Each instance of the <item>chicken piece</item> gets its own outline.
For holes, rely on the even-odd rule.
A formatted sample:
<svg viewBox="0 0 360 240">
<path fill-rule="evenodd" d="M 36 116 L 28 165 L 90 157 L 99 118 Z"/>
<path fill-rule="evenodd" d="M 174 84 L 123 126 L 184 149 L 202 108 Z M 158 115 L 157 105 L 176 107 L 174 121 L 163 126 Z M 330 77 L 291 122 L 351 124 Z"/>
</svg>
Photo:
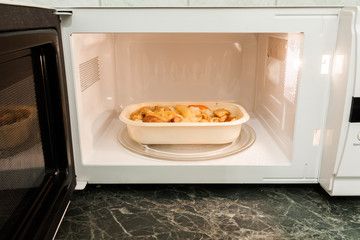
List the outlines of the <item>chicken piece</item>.
<svg viewBox="0 0 360 240">
<path fill-rule="evenodd" d="M 131 120 L 136 121 L 141 121 L 143 118 L 142 114 L 139 112 L 133 112 L 132 114 L 131 112 L 130 118 Z"/>
<path fill-rule="evenodd" d="M 28 117 L 29 117 L 30 113 L 29 111 L 22 109 L 18 109 L 20 110 L 14 110 L 14 114 L 16 119 L 19 120 L 24 119 Z"/>
<path fill-rule="evenodd" d="M 230 112 L 228 110 L 221 108 L 223 109 L 218 109 L 214 111 L 214 114 L 215 116 L 220 118 L 227 115 L 230 115 Z"/>
<path fill-rule="evenodd" d="M 141 108 L 138 110 L 138 111 L 143 114 L 147 114 L 152 112 L 153 110 L 153 108 L 146 106 Z"/>
<path fill-rule="evenodd" d="M 208 115 L 209 117 L 213 117 L 213 113 L 210 109 L 207 109 L 200 111 L 204 114 Z"/>
<path fill-rule="evenodd" d="M 142 120 L 147 114 L 152 113 L 152 109 L 149 107 L 143 107 L 138 110 L 132 113 L 131 112 L 130 119 L 135 121 Z"/>
<path fill-rule="evenodd" d="M 30 116 L 30 112 L 26 110 L 22 109 L 13 110 L 11 109 L 2 109 L 4 110 L 0 110 L 0 126 L 9 125 L 20 121 Z"/>
<path fill-rule="evenodd" d="M 221 122 L 225 122 L 229 115 L 224 115 L 221 117 L 219 117 L 219 121 Z"/>
<path fill-rule="evenodd" d="M 158 122 L 163 122 L 163 120 L 155 116 L 151 115 L 147 115 L 141 120 L 144 122 L 156 122 L 160 123 Z"/>
<path fill-rule="evenodd" d="M 208 110 L 209 108 L 207 106 L 201 105 L 190 105 L 187 107 L 196 107 L 203 111 L 204 110 Z"/>
<path fill-rule="evenodd" d="M 212 117 L 211 120 L 211 122 L 220 122 L 220 118 L 218 117 Z"/>
<path fill-rule="evenodd" d="M 173 120 L 172 118 L 170 122 L 182 122 L 183 121 L 183 117 L 181 115 L 177 114 L 175 114 L 175 117 L 174 115 Z"/>
<path fill-rule="evenodd" d="M 207 114 L 203 112 L 201 115 L 202 115 L 201 123 L 202 122 L 210 122 L 211 121 L 211 117 Z"/>
<path fill-rule="evenodd" d="M 178 113 L 183 117 L 183 121 L 186 122 L 199 122 L 202 118 L 200 109 L 196 107 L 189 107 L 185 105 L 176 105 L 175 108 Z"/>
<path fill-rule="evenodd" d="M 199 107 L 189 107 L 190 110 L 192 114 L 192 119 L 190 119 L 194 122 L 199 122 L 202 118 L 202 113 Z"/>
<path fill-rule="evenodd" d="M 163 120 L 163 122 L 169 122 L 176 117 L 176 113 L 172 108 L 164 106 L 155 106 L 153 112 L 155 116 Z"/>
<path fill-rule="evenodd" d="M 0 126 L 7 125 L 15 122 L 14 114 L 10 113 L 12 112 L 8 112 L 2 111 L 4 112 L 0 112 Z"/>
<path fill-rule="evenodd" d="M 187 118 L 191 117 L 192 114 L 190 110 L 187 106 L 183 105 L 176 105 L 175 108 L 176 111 L 185 118 Z"/>
<path fill-rule="evenodd" d="M 240 119 L 238 117 L 234 116 L 227 116 L 226 120 L 225 121 L 225 122 L 229 122 L 234 121 Z"/>
</svg>

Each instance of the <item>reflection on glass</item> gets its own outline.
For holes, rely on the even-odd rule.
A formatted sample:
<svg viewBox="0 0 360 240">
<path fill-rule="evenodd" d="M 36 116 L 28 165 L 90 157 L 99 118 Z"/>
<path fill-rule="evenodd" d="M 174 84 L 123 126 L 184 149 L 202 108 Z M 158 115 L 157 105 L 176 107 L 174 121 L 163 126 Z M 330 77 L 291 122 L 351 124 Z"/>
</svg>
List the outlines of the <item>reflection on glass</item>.
<svg viewBox="0 0 360 240">
<path fill-rule="evenodd" d="M 13 60 L 4 64 L 0 64 L 0 73 L 2 77 L 2 84 L 0 87 L 0 229 L 7 224 L 11 216 L 20 215 L 27 211 L 28 194 L 41 184 L 45 175 L 45 164 L 40 134 L 40 130 L 38 116 L 34 80 L 32 73 L 32 64 L 31 57 L 27 56 L 19 59 Z"/>
<path fill-rule="evenodd" d="M 334 65 L 334 73 L 337 74 L 341 74 L 343 73 L 344 59 L 344 55 L 340 54 L 338 54 L 335 56 Z"/>
</svg>

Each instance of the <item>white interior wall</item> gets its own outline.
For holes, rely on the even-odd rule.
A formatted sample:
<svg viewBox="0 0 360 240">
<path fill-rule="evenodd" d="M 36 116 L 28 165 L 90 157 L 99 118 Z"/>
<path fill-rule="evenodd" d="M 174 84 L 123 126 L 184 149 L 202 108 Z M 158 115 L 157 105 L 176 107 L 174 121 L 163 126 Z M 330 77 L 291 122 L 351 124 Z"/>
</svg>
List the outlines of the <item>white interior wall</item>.
<svg viewBox="0 0 360 240">
<path fill-rule="evenodd" d="M 78 104 L 79 129 L 81 137 L 80 143 L 84 160 L 87 154 L 90 155 L 97 138 L 104 132 L 111 119 L 114 112 L 116 99 L 115 90 L 115 71 L 114 38 L 114 34 L 73 34 L 72 39 L 73 57 L 75 65 L 74 70 L 75 81 L 78 97 L 77 96 Z M 80 73 L 80 65 L 95 58 L 98 58 L 99 75 L 95 82 L 89 87 L 82 91 L 81 92 Z M 85 78 L 96 78 L 89 68 L 89 74 L 85 74 Z"/>
<path fill-rule="evenodd" d="M 257 40 L 255 34 L 201 34 L 197 33 L 175 34 L 158 33 L 156 34 L 116 34 L 116 47 L 117 79 L 120 83 L 117 90 L 119 105 L 151 101 L 232 101 L 240 103 L 250 112 L 254 107 L 255 85 L 255 75 Z"/>
</svg>

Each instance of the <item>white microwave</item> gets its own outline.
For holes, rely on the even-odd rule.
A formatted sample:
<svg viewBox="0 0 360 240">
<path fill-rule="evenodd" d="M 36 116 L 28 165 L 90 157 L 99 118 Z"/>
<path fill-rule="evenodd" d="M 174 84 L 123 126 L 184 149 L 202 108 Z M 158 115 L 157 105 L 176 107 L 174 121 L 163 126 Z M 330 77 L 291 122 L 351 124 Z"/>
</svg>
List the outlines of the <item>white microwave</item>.
<svg viewBox="0 0 360 240">
<path fill-rule="evenodd" d="M 62 36 L 70 113 L 72 138 L 78 189 L 82 189 L 89 183 L 293 183 L 319 183 L 331 195 L 360 195 L 360 71 L 359 13 L 360 7 L 340 8 L 106 8 L 77 8 L 56 10 L 61 18 Z M 198 160 L 190 158 L 193 150 L 199 155 L 208 148 L 200 146 L 178 152 L 189 157 L 185 160 L 167 159 L 167 152 L 145 146 L 138 151 L 124 147 L 119 141 L 124 127 L 118 117 L 122 109 L 129 104 L 151 101 L 215 101 L 240 103 L 250 114 L 248 125 L 255 133 L 255 141 L 246 150 L 228 155 L 222 155 L 226 150 L 215 151 L 217 157 Z M 150 156 L 145 153 L 156 150 L 162 157 Z"/>
</svg>

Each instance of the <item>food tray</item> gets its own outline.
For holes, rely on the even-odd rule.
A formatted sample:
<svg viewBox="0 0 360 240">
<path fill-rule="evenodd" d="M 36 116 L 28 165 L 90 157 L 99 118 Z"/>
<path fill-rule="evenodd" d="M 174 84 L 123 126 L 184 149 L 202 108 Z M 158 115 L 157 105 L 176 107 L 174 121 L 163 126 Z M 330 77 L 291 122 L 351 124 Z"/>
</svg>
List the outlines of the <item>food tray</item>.
<svg viewBox="0 0 360 240">
<path fill-rule="evenodd" d="M 242 124 L 249 120 L 249 115 L 243 107 L 237 104 L 221 102 L 152 102 L 150 103 L 143 103 L 130 105 L 123 109 L 119 117 L 121 121 L 126 124 L 128 133 L 131 139 L 142 144 L 225 144 L 235 141 L 240 135 Z M 198 122 L 154 123 L 148 123 L 130 120 L 130 114 L 142 107 L 147 106 L 155 106 L 157 105 L 165 105 L 169 106 L 182 105 L 204 105 L 212 109 L 224 108 L 230 111 L 232 115 L 240 117 L 239 119 L 229 122 Z"/>
</svg>

